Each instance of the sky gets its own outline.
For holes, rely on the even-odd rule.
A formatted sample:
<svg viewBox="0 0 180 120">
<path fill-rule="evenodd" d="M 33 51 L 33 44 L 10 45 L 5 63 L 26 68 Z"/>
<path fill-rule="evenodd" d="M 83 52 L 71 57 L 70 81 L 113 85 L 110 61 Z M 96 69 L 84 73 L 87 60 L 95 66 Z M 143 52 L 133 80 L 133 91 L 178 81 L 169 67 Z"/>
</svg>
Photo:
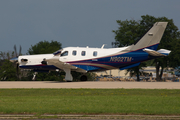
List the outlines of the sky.
<svg viewBox="0 0 180 120">
<path fill-rule="evenodd" d="M 94 47 L 101 47 L 104 43 L 106 48 L 112 47 L 111 43 L 115 41 L 115 34 L 111 31 L 119 29 L 116 20 L 141 20 L 141 15 L 150 15 L 156 17 L 166 17 L 169 19 L 173 19 L 175 25 L 180 29 L 180 0 L 116 0 L 0 0 L 0 51 L 5 52 L 12 51 L 15 44 L 18 51 L 21 44 L 23 54 L 26 54 L 31 45 L 34 45 L 41 41 L 45 40 L 51 42 L 51 40 L 57 41 L 61 43 L 63 47 L 87 47 L 85 46 Z"/>
</svg>

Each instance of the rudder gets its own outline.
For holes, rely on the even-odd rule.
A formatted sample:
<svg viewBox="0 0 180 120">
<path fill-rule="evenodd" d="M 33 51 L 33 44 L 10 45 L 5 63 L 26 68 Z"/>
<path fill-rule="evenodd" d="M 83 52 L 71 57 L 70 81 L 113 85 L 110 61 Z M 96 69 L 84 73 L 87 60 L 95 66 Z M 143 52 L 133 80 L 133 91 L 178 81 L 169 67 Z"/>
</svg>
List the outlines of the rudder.
<svg viewBox="0 0 180 120">
<path fill-rule="evenodd" d="M 161 39 L 166 27 L 168 22 L 156 22 L 152 28 L 133 46 L 131 46 L 130 50 L 136 50 L 144 48 L 146 48 L 146 47 L 151 49 L 156 50 L 159 43 Z"/>
</svg>

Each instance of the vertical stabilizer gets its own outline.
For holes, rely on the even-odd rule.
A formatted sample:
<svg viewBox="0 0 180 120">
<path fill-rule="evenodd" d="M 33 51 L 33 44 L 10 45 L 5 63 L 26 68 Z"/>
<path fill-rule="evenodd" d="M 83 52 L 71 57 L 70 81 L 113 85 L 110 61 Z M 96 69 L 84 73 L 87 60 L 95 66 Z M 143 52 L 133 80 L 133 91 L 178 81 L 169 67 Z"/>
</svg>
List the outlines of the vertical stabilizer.
<svg viewBox="0 0 180 120">
<path fill-rule="evenodd" d="M 132 50 L 136 50 L 152 46 L 156 45 L 158 45 L 161 39 L 163 34 L 168 22 L 156 22 L 152 28 L 136 43 L 131 49 Z M 151 49 L 156 50 L 157 48 L 157 46 L 156 47 L 152 47 Z"/>
</svg>

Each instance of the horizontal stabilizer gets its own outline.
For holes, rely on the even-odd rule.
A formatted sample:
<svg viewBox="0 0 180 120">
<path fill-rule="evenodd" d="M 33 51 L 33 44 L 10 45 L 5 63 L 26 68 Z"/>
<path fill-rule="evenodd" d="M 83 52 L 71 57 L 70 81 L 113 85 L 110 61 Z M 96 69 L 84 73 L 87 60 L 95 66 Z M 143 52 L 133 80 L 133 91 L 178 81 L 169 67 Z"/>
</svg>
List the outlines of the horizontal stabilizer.
<svg viewBox="0 0 180 120">
<path fill-rule="evenodd" d="M 165 55 L 169 55 L 171 51 L 169 51 L 171 50 L 161 49 L 156 52 L 158 52 Z"/>
<path fill-rule="evenodd" d="M 147 52 L 149 55 L 154 56 L 167 56 L 171 51 L 163 49 L 161 49 L 157 51 L 156 51 L 149 49 L 145 48 L 147 49 L 143 49 L 143 51 Z"/>
<path fill-rule="evenodd" d="M 119 69 L 122 70 L 130 68 L 135 67 L 140 65 L 140 61 L 139 63 L 136 63 L 122 68 Z"/>
</svg>

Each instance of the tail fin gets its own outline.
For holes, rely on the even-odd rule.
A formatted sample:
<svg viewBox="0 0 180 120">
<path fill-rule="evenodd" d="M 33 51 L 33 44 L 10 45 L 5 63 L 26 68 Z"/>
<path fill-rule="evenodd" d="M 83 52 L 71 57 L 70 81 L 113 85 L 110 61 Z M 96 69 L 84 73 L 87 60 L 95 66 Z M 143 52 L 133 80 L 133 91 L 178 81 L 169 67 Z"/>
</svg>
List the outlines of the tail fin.
<svg viewBox="0 0 180 120">
<path fill-rule="evenodd" d="M 156 22 L 152 28 L 138 41 L 135 45 L 131 46 L 128 48 L 126 49 L 129 50 L 136 50 L 144 48 L 146 48 L 146 47 L 150 49 L 156 50 L 161 39 L 166 27 L 168 22 Z"/>
</svg>

